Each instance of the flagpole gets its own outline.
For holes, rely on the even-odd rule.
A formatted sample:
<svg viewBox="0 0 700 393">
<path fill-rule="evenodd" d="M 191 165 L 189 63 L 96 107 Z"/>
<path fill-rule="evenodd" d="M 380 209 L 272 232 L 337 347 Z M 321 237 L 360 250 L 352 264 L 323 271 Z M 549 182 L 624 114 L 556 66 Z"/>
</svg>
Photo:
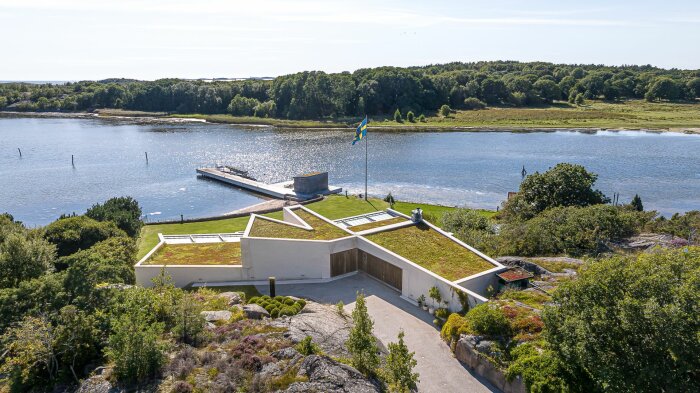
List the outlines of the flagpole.
<svg viewBox="0 0 700 393">
<path fill-rule="evenodd" d="M 365 140 L 366 152 L 366 157 L 365 184 L 365 198 L 366 202 L 368 199 L 367 194 L 368 186 L 367 188 L 368 180 L 368 142 L 369 141 Z M 366 135 L 368 134 L 365 134 L 365 139 L 367 139 Z M 368 129 L 368 124 L 367 127 Z"/>
</svg>

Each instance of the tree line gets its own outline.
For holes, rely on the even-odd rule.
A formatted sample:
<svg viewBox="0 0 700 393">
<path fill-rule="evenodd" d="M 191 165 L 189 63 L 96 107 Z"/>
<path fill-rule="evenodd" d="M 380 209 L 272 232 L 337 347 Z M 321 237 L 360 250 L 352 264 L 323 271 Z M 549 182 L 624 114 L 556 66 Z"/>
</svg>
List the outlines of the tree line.
<svg viewBox="0 0 700 393">
<path fill-rule="evenodd" d="M 535 62 L 492 61 L 467 63 L 458 62 L 420 67 L 384 67 L 361 69 L 354 72 L 331 73 L 308 71 L 278 77 L 271 80 L 213 81 L 170 79 L 143 81 L 128 79 L 113 79 L 52 84 L 0 83 L 0 109 L 22 111 L 81 111 L 104 108 L 181 113 L 223 114 L 294 119 L 322 119 L 351 117 L 361 115 L 389 115 L 398 110 L 403 113 L 429 114 L 446 105 L 453 109 L 479 109 L 485 106 L 508 106 L 527 107 L 551 104 L 555 101 L 581 102 L 586 99 L 599 99 L 611 101 L 626 99 L 693 101 L 700 97 L 700 70 L 663 69 L 651 66 L 572 65 Z"/>
</svg>

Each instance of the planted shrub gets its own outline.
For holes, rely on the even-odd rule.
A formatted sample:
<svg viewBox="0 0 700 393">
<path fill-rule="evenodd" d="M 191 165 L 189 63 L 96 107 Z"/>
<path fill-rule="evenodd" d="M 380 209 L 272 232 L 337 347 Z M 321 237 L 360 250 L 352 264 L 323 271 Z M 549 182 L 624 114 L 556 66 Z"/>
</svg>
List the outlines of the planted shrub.
<svg viewBox="0 0 700 393">
<path fill-rule="evenodd" d="M 270 311 L 269 312 L 271 317 L 273 318 L 277 318 L 279 315 L 279 309 L 275 308 Z"/>
<path fill-rule="evenodd" d="M 448 318 L 446 322 L 443 326 L 441 330 L 441 336 L 444 340 L 449 341 L 459 338 L 459 334 L 468 333 L 469 326 L 466 319 L 457 313 L 452 313 Z"/>
<path fill-rule="evenodd" d="M 294 305 L 294 300 L 290 298 L 286 298 L 284 301 L 284 304 L 290 306 Z"/>
<path fill-rule="evenodd" d="M 251 298 L 249 303 L 254 303 L 261 306 L 274 318 L 281 316 L 289 316 L 297 314 L 302 310 L 306 303 L 303 299 L 296 300 L 285 296 L 277 296 L 274 298 L 264 296 L 259 298 Z"/>
<path fill-rule="evenodd" d="M 468 323 L 470 330 L 477 334 L 479 334 L 493 337 L 496 336 L 506 336 L 510 334 L 510 325 L 502 310 L 497 307 L 493 307 L 488 304 L 481 304 L 469 311 L 465 317 Z"/>
</svg>

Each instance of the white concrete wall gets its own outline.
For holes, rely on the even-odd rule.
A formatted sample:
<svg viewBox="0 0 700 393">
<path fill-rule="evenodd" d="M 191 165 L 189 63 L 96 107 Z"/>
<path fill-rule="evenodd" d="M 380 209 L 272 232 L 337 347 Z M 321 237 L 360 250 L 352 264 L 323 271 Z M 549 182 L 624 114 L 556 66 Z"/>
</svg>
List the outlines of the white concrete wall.
<svg viewBox="0 0 700 393">
<path fill-rule="evenodd" d="M 496 275 L 499 272 L 507 270 L 507 267 L 497 267 L 454 282 L 455 284 L 488 297 L 491 293 L 488 291 L 490 286 L 494 292 L 498 290 L 498 279 Z"/>
<path fill-rule="evenodd" d="M 234 265 L 179 265 L 175 266 L 165 265 L 165 272 L 171 276 L 173 284 L 177 287 L 183 287 L 194 282 L 203 282 L 240 281 L 246 279 L 246 275 L 243 267 Z M 153 285 L 151 280 L 161 274 L 162 265 L 135 265 L 136 284 L 145 287 L 149 287 Z"/>
<path fill-rule="evenodd" d="M 355 238 L 350 237 L 341 239 L 329 241 L 258 238 L 241 238 L 243 266 L 248 270 L 248 280 L 261 280 L 273 276 L 280 280 L 291 279 L 315 279 L 330 278 L 330 254 L 354 248 Z"/>
<path fill-rule="evenodd" d="M 470 307 L 482 303 L 487 300 L 478 294 L 468 291 L 413 263 L 384 248 L 373 243 L 363 238 L 358 238 L 357 244 L 359 249 L 384 260 L 402 269 L 402 296 L 416 302 L 421 295 L 425 295 L 426 301 L 429 305 L 433 303 L 428 294 L 429 290 L 434 286 L 438 287 L 444 300 L 448 300 L 449 304 L 448 307 L 452 312 L 460 311 L 462 307 L 457 296 L 453 291 L 462 291 L 468 293 L 469 297 Z"/>
</svg>

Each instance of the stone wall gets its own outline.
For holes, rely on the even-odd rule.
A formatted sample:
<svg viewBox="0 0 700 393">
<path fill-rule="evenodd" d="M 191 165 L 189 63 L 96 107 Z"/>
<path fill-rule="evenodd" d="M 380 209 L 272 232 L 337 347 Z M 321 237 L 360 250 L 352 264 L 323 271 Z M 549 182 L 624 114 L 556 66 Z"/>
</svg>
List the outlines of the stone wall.
<svg viewBox="0 0 700 393">
<path fill-rule="evenodd" d="M 455 345 L 455 357 L 462 363 L 479 375 L 485 378 L 496 387 L 505 393 L 527 393 L 526 385 L 519 375 L 511 381 L 507 381 L 503 372 L 479 352 L 477 348 L 482 341 L 476 336 L 462 335 Z"/>
</svg>

